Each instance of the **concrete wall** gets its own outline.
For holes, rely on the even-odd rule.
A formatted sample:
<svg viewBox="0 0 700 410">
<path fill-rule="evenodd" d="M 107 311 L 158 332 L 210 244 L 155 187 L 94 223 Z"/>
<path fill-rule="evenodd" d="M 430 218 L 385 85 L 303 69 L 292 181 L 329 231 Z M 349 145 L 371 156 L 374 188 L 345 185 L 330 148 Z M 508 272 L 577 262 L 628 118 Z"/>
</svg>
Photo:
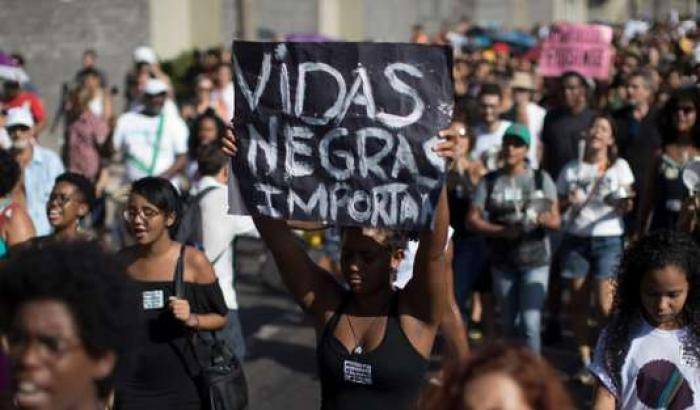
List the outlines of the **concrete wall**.
<svg viewBox="0 0 700 410">
<path fill-rule="evenodd" d="M 82 54 L 86 48 L 98 49 L 98 64 L 107 72 L 110 83 L 122 87 L 123 78 L 130 64 L 132 51 L 136 46 L 147 43 L 149 39 L 149 9 L 147 0 L 0 0 L 0 50 L 7 52 L 21 52 L 27 60 L 27 70 L 52 115 L 55 111 L 61 83 L 72 78 L 75 72 L 79 68 Z"/>
</svg>

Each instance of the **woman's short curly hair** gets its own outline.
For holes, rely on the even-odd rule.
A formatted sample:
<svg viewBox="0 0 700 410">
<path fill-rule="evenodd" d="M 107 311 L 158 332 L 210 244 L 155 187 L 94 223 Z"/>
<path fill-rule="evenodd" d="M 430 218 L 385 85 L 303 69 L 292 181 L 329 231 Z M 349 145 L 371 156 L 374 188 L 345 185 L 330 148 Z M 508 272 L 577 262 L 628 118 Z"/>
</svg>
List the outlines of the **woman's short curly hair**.
<svg viewBox="0 0 700 410">
<path fill-rule="evenodd" d="M 439 390 L 431 395 L 424 396 L 420 408 L 426 410 L 465 410 L 464 397 L 465 387 L 471 382 L 482 376 L 496 373 L 505 375 L 512 379 L 521 389 L 523 397 L 530 408 L 540 410 L 570 410 L 575 408 L 567 391 L 555 371 L 544 359 L 525 347 L 512 346 L 498 342 L 486 346 L 482 349 L 468 357 L 460 363 L 448 366 L 445 370 L 445 379 Z"/>
<path fill-rule="evenodd" d="M 14 157 L 4 150 L 0 150 L 0 197 L 6 197 L 14 188 L 18 182 L 21 174 L 21 170 L 19 165 L 14 158 Z"/>
<path fill-rule="evenodd" d="M 131 348 L 135 331 L 133 324 L 138 316 L 137 303 L 125 272 L 124 265 L 94 242 L 84 241 L 69 241 L 71 242 L 45 244 L 41 249 L 31 246 L 18 250 L 0 265 L 0 333 L 6 333 L 14 325 L 19 308 L 30 302 L 42 300 L 54 300 L 65 304 L 72 315 L 81 340 L 88 354 L 93 357 L 98 358 L 109 352 L 116 353 L 118 360 Z M 99 393 L 104 397 L 110 390 L 113 380 L 111 376 L 106 379 L 96 381 Z"/>
</svg>

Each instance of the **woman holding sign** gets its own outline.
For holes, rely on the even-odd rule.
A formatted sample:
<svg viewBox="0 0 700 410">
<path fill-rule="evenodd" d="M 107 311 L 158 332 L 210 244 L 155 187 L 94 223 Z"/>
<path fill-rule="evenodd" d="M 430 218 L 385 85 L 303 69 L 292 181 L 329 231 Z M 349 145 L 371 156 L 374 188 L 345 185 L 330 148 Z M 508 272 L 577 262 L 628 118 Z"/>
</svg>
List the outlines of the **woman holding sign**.
<svg viewBox="0 0 700 410">
<path fill-rule="evenodd" d="M 385 229 L 351 227 L 342 229 L 341 271 L 349 287 L 349 291 L 335 281 L 329 273 L 317 266 L 307 254 L 284 220 L 277 220 L 262 216 L 253 216 L 257 228 L 281 269 L 283 280 L 297 302 L 315 321 L 317 336 L 317 357 L 322 387 L 322 409 L 406 409 L 413 405 L 422 385 L 438 327 L 443 318 L 447 292 L 444 253 L 449 218 L 445 191 L 443 187 L 434 216 L 434 230 L 426 229 L 420 233 L 420 243 L 415 260 L 412 280 L 400 291 L 392 290 L 392 277 L 402 260 L 407 237 L 402 233 Z M 454 157 L 455 146 L 454 138 L 436 145 L 435 152 L 442 157 Z M 224 141 L 224 151 L 233 156 L 237 153 L 236 139 L 230 130 Z"/>
</svg>

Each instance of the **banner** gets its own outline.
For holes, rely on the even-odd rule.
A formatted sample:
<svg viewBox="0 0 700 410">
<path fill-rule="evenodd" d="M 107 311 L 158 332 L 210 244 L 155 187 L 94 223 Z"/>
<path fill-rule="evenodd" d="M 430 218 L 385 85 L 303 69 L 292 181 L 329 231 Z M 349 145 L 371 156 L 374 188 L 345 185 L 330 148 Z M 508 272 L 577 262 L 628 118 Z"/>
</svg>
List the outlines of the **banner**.
<svg viewBox="0 0 700 410">
<path fill-rule="evenodd" d="M 238 181 L 245 207 L 251 212 L 284 219 L 324 221 L 345 226 L 370 226 L 414 230 L 429 226 L 444 178 L 444 160 L 433 153 L 438 131 L 450 125 L 453 107 L 453 90 L 451 74 L 451 53 L 448 47 L 382 43 L 262 43 L 237 41 L 233 43 L 235 96 L 234 130 L 239 151 L 233 160 L 233 169 Z"/>
<path fill-rule="evenodd" d="M 568 71 L 575 71 L 587 77 L 602 79 L 608 79 L 614 55 L 611 45 L 613 33 L 611 27 L 600 25 L 570 24 L 562 24 L 552 28 L 550 35 L 543 43 L 539 63 L 539 74 L 548 77 L 556 77 Z"/>
</svg>

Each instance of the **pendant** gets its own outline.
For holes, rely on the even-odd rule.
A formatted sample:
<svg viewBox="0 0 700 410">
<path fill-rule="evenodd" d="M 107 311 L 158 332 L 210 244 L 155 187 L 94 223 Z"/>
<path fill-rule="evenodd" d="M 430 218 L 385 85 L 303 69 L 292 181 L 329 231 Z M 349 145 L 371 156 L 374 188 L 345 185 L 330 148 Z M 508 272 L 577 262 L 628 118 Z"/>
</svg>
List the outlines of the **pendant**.
<svg viewBox="0 0 700 410">
<path fill-rule="evenodd" d="M 362 346 L 358 345 L 353 351 L 354 355 L 355 354 L 361 355 L 362 354 L 364 350 L 363 350 Z"/>
</svg>

